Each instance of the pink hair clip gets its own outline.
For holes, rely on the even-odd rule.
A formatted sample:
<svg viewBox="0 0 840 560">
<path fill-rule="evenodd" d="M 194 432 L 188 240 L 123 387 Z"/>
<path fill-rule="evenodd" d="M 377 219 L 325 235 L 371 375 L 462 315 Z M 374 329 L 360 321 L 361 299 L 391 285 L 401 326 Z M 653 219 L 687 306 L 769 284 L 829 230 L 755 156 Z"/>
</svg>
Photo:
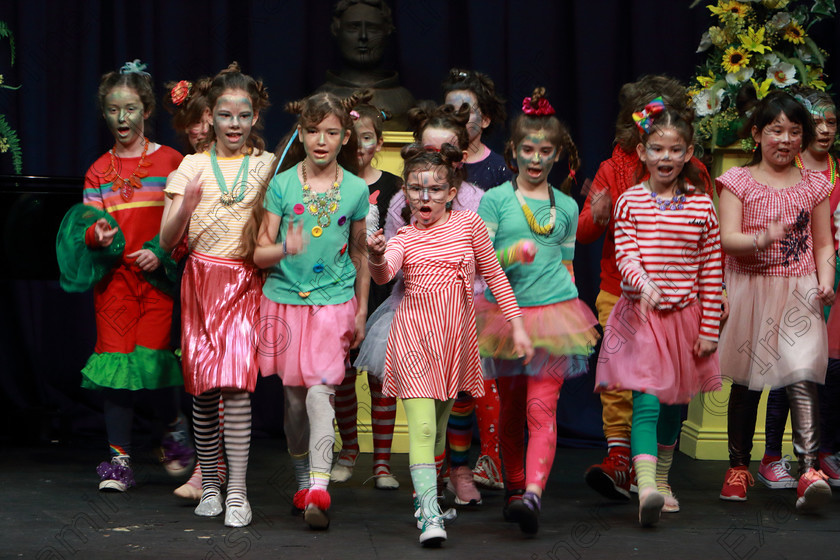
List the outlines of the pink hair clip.
<svg viewBox="0 0 840 560">
<path fill-rule="evenodd" d="M 360 118 L 360 114 L 355 110 L 351 110 L 350 113 L 349 112 L 351 118 L 355 121 L 356 121 Z"/>
<path fill-rule="evenodd" d="M 527 97 L 523 99 L 522 106 L 522 110 L 526 115 L 535 116 L 547 116 L 554 115 L 555 111 L 554 109 L 546 98 L 542 97 L 538 99 L 535 107 L 531 97 Z"/>
</svg>

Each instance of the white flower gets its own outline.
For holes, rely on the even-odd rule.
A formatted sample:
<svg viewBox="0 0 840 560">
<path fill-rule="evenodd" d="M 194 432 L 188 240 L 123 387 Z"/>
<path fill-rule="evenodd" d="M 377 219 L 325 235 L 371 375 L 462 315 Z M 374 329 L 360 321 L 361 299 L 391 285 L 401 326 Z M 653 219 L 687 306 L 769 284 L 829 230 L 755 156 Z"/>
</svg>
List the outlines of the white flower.
<svg viewBox="0 0 840 560">
<path fill-rule="evenodd" d="M 779 64 L 780 60 L 778 56 L 771 52 L 770 53 L 766 53 L 762 55 L 767 65 L 771 66 Z"/>
<path fill-rule="evenodd" d="M 728 84 L 733 85 L 737 85 L 747 81 L 753 76 L 754 70 L 753 68 L 746 67 L 741 69 L 734 73 L 728 73 L 725 78 Z"/>
<path fill-rule="evenodd" d="M 697 53 L 703 52 L 709 49 L 713 45 L 710 35 L 711 34 L 707 31 L 702 35 L 700 43 L 696 52 Z"/>
<path fill-rule="evenodd" d="M 711 97 L 709 89 L 704 89 L 699 92 L 693 97 L 692 102 L 694 106 L 696 114 L 701 117 L 716 114 L 720 109 L 721 103 L 724 93 L 723 89 L 718 89 L 715 97 Z"/>
<path fill-rule="evenodd" d="M 783 62 L 772 66 L 767 69 L 767 77 L 772 79 L 775 86 L 781 88 L 789 86 L 799 82 L 795 79 L 796 69 L 792 64 Z"/>
<path fill-rule="evenodd" d="M 790 13 L 786 12 L 780 12 L 772 17 L 768 24 L 777 29 L 781 29 L 785 27 L 790 23 L 792 19 Z"/>
<path fill-rule="evenodd" d="M 807 63 L 812 61 L 813 57 L 810 50 L 802 46 L 797 46 L 795 50 L 796 58 L 800 59 L 803 62 Z"/>
</svg>

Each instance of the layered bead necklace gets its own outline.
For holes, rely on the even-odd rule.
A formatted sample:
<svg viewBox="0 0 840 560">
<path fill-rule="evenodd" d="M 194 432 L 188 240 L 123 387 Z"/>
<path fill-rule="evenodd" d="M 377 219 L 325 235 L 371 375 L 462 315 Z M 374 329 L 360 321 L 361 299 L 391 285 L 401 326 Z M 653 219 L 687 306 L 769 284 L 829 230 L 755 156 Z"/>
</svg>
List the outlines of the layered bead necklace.
<svg viewBox="0 0 840 560">
<path fill-rule="evenodd" d="M 676 193 L 670 200 L 666 199 L 660 198 L 657 193 L 653 192 L 649 183 L 647 183 L 647 188 L 651 190 L 650 194 L 655 204 L 659 209 L 664 211 L 669 210 L 679 210 L 684 208 L 684 204 L 686 200 L 686 196 L 684 194 Z"/>
<path fill-rule="evenodd" d="M 828 165 L 829 175 L 829 179 L 833 189 L 835 185 L 837 178 L 837 164 L 834 158 L 829 154 L 827 154 Z M 797 168 L 804 169 L 804 164 L 801 158 L 801 154 L 797 154 L 794 161 Z"/>
<path fill-rule="evenodd" d="M 137 166 L 128 178 L 124 178 L 119 175 L 117 171 L 116 154 L 116 145 L 109 151 L 110 159 L 110 166 L 104 176 L 104 180 L 112 182 L 111 191 L 120 191 L 120 196 L 127 202 L 133 197 L 133 191 L 142 187 L 142 178 L 148 175 L 148 168 L 152 164 L 145 160 L 150 141 L 144 136 L 144 146 Z"/>
<path fill-rule="evenodd" d="M 224 206 L 228 207 L 244 199 L 247 182 L 250 154 L 245 155 L 229 192 L 226 181 L 218 163 L 215 144 L 212 144 L 210 151 L 211 164 L 216 180 L 217 184 L 221 192 L 220 203 Z M 240 190 L 238 195 L 234 195 L 233 191 L 236 189 L 237 182 L 240 182 Z"/>
<path fill-rule="evenodd" d="M 312 191 L 308 182 L 306 166 L 306 160 L 304 159 L 301 165 L 301 169 L 303 180 L 302 192 L 303 204 L 313 216 L 316 216 L 317 227 L 322 228 L 328 227 L 331 223 L 331 215 L 338 209 L 341 199 L 339 177 L 339 167 L 336 162 L 335 178 L 330 189 L 321 195 Z"/>
<path fill-rule="evenodd" d="M 518 181 L 515 177 L 512 183 L 515 195 L 522 209 L 529 227 L 534 234 L 547 236 L 552 233 L 556 220 L 556 214 L 555 199 L 552 186 L 548 185 L 550 207 L 549 216 L 549 223 L 546 225 L 540 225 L 533 213 L 527 204 L 522 194 L 518 188 Z"/>
</svg>

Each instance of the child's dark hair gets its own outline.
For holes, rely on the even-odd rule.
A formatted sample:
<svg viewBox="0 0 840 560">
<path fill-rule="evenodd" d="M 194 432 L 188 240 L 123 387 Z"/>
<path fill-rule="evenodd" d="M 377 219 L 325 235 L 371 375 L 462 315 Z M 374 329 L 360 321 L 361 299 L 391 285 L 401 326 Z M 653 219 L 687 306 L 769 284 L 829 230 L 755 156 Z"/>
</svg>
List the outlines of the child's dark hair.
<svg viewBox="0 0 840 560">
<path fill-rule="evenodd" d="M 391 114 L 374 106 L 371 102 L 374 96 L 373 91 L 367 89 L 356 92 L 353 97 L 358 100 L 352 109 L 357 113 L 359 119 L 368 119 L 373 126 L 377 141 L 381 139 L 384 122 L 391 118 Z"/>
<path fill-rule="evenodd" d="M 471 92 L 475 95 L 480 113 L 490 119 L 490 124 L 484 131 L 489 133 L 495 124 L 503 124 L 507 117 L 504 100 L 496 94 L 494 81 L 487 75 L 476 71 L 453 68 L 442 84 L 444 96 L 453 91 L 463 90 Z"/>
<path fill-rule="evenodd" d="M 349 172 L 354 174 L 358 173 L 357 142 L 353 122 L 349 112 L 358 102 L 359 98 L 355 95 L 343 100 L 331 92 L 320 92 L 304 99 L 286 103 L 285 110 L 299 116 L 297 124 L 283 138 L 275 151 L 276 161 L 261 187 L 250 216 L 242 232 L 241 244 L 246 260 L 253 263 L 253 256 L 262 222 L 265 214 L 264 199 L 268 184 L 277 173 L 290 169 L 305 159 L 306 155 L 304 147 L 298 136 L 297 127 L 304 128 L 318 124 L 331 114 L 336 116 L 345 130 L 349 131 L 349 139 L 347 144 L 341 147 L 336 159 L 337 163 Z"/>
<path fill-rule="evenodd" d="M 463 158 L 463 150 L 448 143 L 444 143 L 439 151 L 426 150 L 420 142 L 404 146 L 400 152 L 404 161 L 403 172 L 403 182 L 407 185 L 409 175 L 419 169 L 426 170 L 432 167 L 443 167 L 447 171 L 446 182 L 452 188 L 459 189 L 463 182 L 460 171 Z M 405 224 L 410 223 L 411 213 L 406 195 L 406 202 L 401 211 L 401 216 Z"/>
<path fill-rule="evenodd" d="M 792 122 L 802 126 L 802 149 L 806 148 L 814 141 L 816 134 L 814 123 L 810 114 L 806 108 L 790 94 L 782 90 L 773 90 L 760 100 L 750 109 L 749 118 L 740 131 L 743 138 L 751 137 L 753 126 L 760 134 L 766 126 L 771 124 L 783 113 Z M 761 146 L 758 145 L 748 166 L 757 165 L 762 159 Z"/>
<path fill-rule="evenodd" d="M 218 74 L 208 83 L 197 82 L 194 86 L 198 95 L 204 95 L 207 100 L 208 107 L 213 110 L 219 98 L 228 90 L 241 90 L 247 93 L 251 101 L 254 114 L 261 113 L 270 106 L 268 91 L 261 80 L 256 80 L 250 76 L 242 73 L 238 63 L 234 61 L 225 69 Z M 253 126 L 250 134 L 246 141 L 245 146 L 255 152 L 254 156 L 259 155 L 265 150 L 265 141 L 257 132 L 263 128 L 264 119 L 260 118 Z M 216 138 L 214 129 L 211 127 L 206 139 L 198 145 L 197 151 L 201 152 L 207 148 Z"/>
<path fill-rule="evenodd" d="M 577 149 L 565 125 L 554 115 L 531 115 L 523 113 L 516 117 L 511 126 L 511 139 L 505 144 L 504 155 L 508 167 L 515 173 L 519 172 L 515 155 L 516 146 L 531 132 L 542 130 L 546 132 L 547 140 L 558 149 L 558 155 L 565 155 L 568 159 L 570 173 L 561 185 L 560 190 L 568 195 L 571 191 L 571 186 L 574 179 L 574 174 L 580 167 L 581 163 Z M 545 88 L 539 87 L 534 90 L 530 99 L 531 106 L 535 109 L 540 105 L 540 101 L 545 99 Z"/>
<path fill-rule="evenodd" d="M 621 88 L 619 94 L 620 108 L 616 123 L 615 141 L 624 151 L 632 153 L 641 141 L 638 128 L 632 118 L 632 114 L 641 110 L 655 98 L 662 97 L 666 106 L 680 114 L 682 118 L 691 121 L 694 113 L 690 106 L 686 88 L 676 79 L 663 75 L 644 75 L 635 82 L 624 84 Z"/>
<path fill-rule="evenodd" d="M 407 115 L 410 125 L 414 132 L 415 142 L 422 143 L 422 137 L 425 130 L 430 128 L 451 131 L 457 138 L 457 147 L 463 151 L 469 150 L 469 136 L 466 126 L 469 120 L 470 109 L 468 104 L 464 103 L 458 109 L 448 103 L 439 106 L 430 101 L 421 101 L 418 106 L 410 109 Z M 466 169 L 460 165 L 456 171 L 461 181 L 466 181 Z"/>
<path fill-rule="evenodd" d="M 639 131 L 641 145 L 646 146 L 650 137 L 663 129 L 673 128 L 686 144 L 686 148 L 692 146 L 694 141 L 693 114 L 688 119 L 681 113 L 671 108 L 666 107 L 666 109 L 654 117 L 649 130 L 645 132 Z M 685 162 L 683 167 L 677 179 L 677 193 L 682 194 L 705 193 L 705 184 L 698 169 L 690 160 Z M 644 168 L 637 175 L 636 180 L 640 182 L 644 174 Z M 686 181 L 694 187 L 693 191 L 686 187 Z"/>
<path fill-rule="evenodd" d="M 180 136 L 184 136 L 186 130 L 196 123 L 200 122 L 204 115 L 210 108 L 205 93 L 209 90 L 212 79 L 208 77 L 202 77 L 194 82 L 183 80 L 176 82 L 169 82 L 165 83 L 166 92 L 163 98 L 163 106 L 172 116 L 172 126 Z"/>
<path fill-rule="evenodd" d="M 127 87 L 135 90 L 143 104 L 143 110 L 144 116 L 151 116 L 155 108 L 155 99 L 152 78 L 148 73 L 137 71 L 121 71 L 108 72 L 101 77 L 98 89 L 98 98 L 100 110 L 105 112 L 105 98 L 115 87 Z M 123 67 L 129 66 L 130 63 Z"/>
</svg>

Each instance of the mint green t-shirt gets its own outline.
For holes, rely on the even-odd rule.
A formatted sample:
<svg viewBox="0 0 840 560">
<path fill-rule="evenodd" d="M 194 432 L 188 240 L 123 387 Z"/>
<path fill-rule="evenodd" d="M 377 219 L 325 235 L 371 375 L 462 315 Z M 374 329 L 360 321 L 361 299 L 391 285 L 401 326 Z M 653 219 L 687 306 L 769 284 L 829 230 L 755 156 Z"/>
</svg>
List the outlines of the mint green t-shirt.
<svg viewBox="0 0 840 560">
<path fill-rule="evenodd" d="M 329 215 L 331 224 L 321 228 L 319 237 L 313 234 L 313 227 L 318 226 L 317 217 L 304 206 L 302 186 L 295 166 L 275 176 L 270 182 L 266 192 L 264 204 L 266 210 L 282 218 L 276 242 L 282 244 L 289 223 L 303 221 L 303 233 L 310 239 L 305 252 L 287 256 L 271 268 L 263 288 L 263 294 L 274 302 L 297 305 L 329 305 L 345 303 L 353 298 L 356 275 L 356 270 L 350 258 L 350 228 L 354 221 L 365 220 L 370 207 L 368 188 L 363 180 L 343 169 L 343 178 L 339 188 L 340 198 L 337 209 Z"/>
<path fill-rule="evenodd" d="M 571 197 L 554 188 L 556 216 L 554 229 L 549 235 L 538 235 L 531 230 L 510 181 L 486 191 L 478 207 L 478 213 L 485 223 L 496 251 L 507 248 L 524 239 L 532 240 L 536 244 L 537 252 L 533 262 L 526 264 L 518 262 L 506 267 L 505 271 L 520 307 L 532 307 L 557 303 L 578 297 L 578 292 L 563 261 L 573 261 L 578 217 L 578 206 Z M 526 203 L 533 213 L 538 224 L 547 225 L 550 220 L 550 201 L 525 197 Z M 484 294 L 489 301 L 496 301 L 487 289 Z"/>
</svg>

